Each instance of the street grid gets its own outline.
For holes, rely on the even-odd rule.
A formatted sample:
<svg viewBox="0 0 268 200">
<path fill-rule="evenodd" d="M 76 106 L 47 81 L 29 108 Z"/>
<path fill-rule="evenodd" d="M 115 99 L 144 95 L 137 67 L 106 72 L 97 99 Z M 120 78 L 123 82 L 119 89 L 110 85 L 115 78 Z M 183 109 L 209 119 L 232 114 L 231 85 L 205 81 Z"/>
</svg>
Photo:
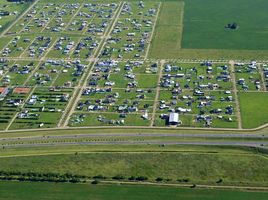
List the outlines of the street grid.
<svg viewBox="0 0 268 200">
<path fill-rule="evenodd" d="M 45 5 L 40 4 L 41 8 L 36 13 L 17 33 L 12 32 L 12 28 L 17 28 L 20 21 L 40 2 L 36 1 L 33 5 L 1 34 L 2 40 L 11 36 L 14 37 L 4 46 L 0 52 L 1 55 L 0 59 L 7 62 L 9 67 L 14 65 L 15 63 L 34 62 L 34 68 L 29 74 L 25 75 L 23 84 L 17 85 L 11 83 L 9 87 L 13 88 L 18 87 L 26 87 L 31 88 L 31 92 L 24 98 L 23 102 L 13 116 L 4 130 L 10 130 L 19 113 L 24 109 L 27 102 L 38 88 L 57 87 L 55 83 L 61 74 L 58 72 L 49 85 L 35 85 L 29 84 L 30 81 L 42 65 L 48 60 L 54 60 L 64 62 L 68 62 L 78 60 L 72 56 L 76 46 L 83 38 L 87 36 L 85 28 L 82 32 L 68 32 L 67 29 L 77 17 L 78 13 L 83 9 L 84 3 L 79 3 L 72 16 L 68 16 L 69 20 L 64 26 L 64 30 L 59 33 L 47 33 L 46 31 L 53 21 L 58 17 L 55 12 L 49 19 L 41 30 L 41 32 L 26 32 L 27 28 L 33 23 L 35 17 L 39 16 L 44 12 L 49 13 Z M 87 84 L 89 79 L 94 72 L 96 64 L 100 61 L 105 60 L 102 55 L 104 49 L 109 45 L 108 40 L 114 37 L 113 31 L 118 25 L 119 22 L 129 19 L 121 14 L 127 2 L 121 1 L 113 11 L 112 15 L 108 20 L 108 24 L 102 34 L 87 34 L 95 38 L 99 43 L 93 51 L 92 55 L 85 59 L 79 57 L 80 62 L 85 64 L 85 70 L 76 85 L 67 87 L 72 90 L 72 94 L 59 119 L 57 118 L 56 127 L 63 128 L 70 127 L 72 116 L 76 114 L 84 114 L 97 116 L 103 114 L 120 114 L 112 110 L 102 112 L 96 111 L 86 112 L 77 110 L 77 105 L 83 98 L 82 94 L 84 89 L 91 88 Z M 160 92 L 167 90 L 159 85 L 163 76 L 163 68 L 165 64 L 175 63 L 198 64 L 204 62 L 203 60 L 179 59 L 152 59 L 148 58 L 148 53 L 150 49 L 150 45 L 155 29 L 156 24 L 161 7 L 161 2 L 158 2 L 156 8 L 157 12 L 151 19 L 153 23 L 145 49 L 141 58 L 126 58 L 112 57 L 113 60 L 120 63 L 141 61 L 152 64 L 156 63 L 158 66 L 158 70 L 156 74 L 135 73 L 136 76 L 145 77 L 147 76 L 158 81 L 154 87 L 137 87 L 143 90 L 149 89 L 156 93 L 153 98 L 139 101 L 150 102 L 152 108 L 148 112 L 149 118 L 147 123 L 141 123 L 141 126 L 156 126 L 157 119 L 161 113 L 158 109 L 160 98 Z M 235 62 L 236 63 L 241 61 L 229 60 L 212 60 L 216 64 L 222 64 L 227 63 L 230 67 L 230 71 L 232 87 L 229 89 L 234 96 L 235 114 L 230 115 L 237 121 L 237 127 L 226 127 L 229 128 L 235 128 L 242 129 L 242 124 L 240 108 L 238 97 L 239 90 L 237 87 L 237 78 Z M 27 37 L 31 40 L 26 46 L 19 56 L 2 56 L 3 51 L 10 45 L 16 36 Z M 36 41 L 38 35 L 52 38 L 49 45 L 40 57 L 30 57 L 26 55 L 29 49 Z M 72 42 L 74 37 L 76 40 L 68 55 L 60 56 L 56 52 L 52 53 L 59 38 L 64 36 L 70 37 Z M 258 75 L 261 79 L 261 88 L 259 92 L 267 92 L 263 70 L 264 69 L 260 66 L 268 61 L 258 61 Z M 96 14 L 89 20 L 89 24 L 95 20 L 106 20 Z M 57 12 L 61 11 L 65 8 L 66 4 L 61 5 L 56 3 L 59 8 Z M 115 90 L 125 90 L 126 87 L 111 87 Z M 140 112 L 128 113 L 129 115 L 141 116 Z M 9 73 L 8 68 L 0 79 L 1 82 L 4 76 Z M 192 92 L 192 89 L 183 89 L 183 93 Z M 212 90 L 215 92 L 223 92 L 226 90 Z M 185 116 L 194 116 L 197 114 L 185 114 Z M 110 71 L 109 75 L 117 75 Z M 251 89 L 247 92 L 256 92 Z M 53 7 L 48 9 L 53 10 Z M 210 91 L 203 90 L 209 93 Z M 155 6 L 153 4 L 149 6 Z"/>
</svg>

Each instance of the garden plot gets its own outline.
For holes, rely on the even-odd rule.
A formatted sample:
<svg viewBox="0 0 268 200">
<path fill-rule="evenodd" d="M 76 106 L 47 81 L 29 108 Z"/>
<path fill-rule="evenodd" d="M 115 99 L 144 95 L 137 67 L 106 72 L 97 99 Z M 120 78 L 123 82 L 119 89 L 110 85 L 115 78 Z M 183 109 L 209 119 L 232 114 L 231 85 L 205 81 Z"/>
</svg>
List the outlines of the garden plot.
<svg viewBox="0 0 268 200">
<path fill-rule="evenodd" d="M 22 36 L 15 36 L 4 48 L 1 52 L 1 56 L 6 57 L 19 57 L 28 47 L 32 42 L 33 41 L 33 37 Z"/>
<path fill-rule="evenodd" d="M 34 40 L 27 48 L 21 56 L 22 57 L 40 58 L 44 56 L 46 52 L 52 44 L 54 40 L 52 37 L 48 36 L 37 36 Z"/>
<path fill-rule="evenodd" d="M 31 89 L 29 88 L 15 88 L 1 87 L 0 90 L 1 94 L 0 95 L 0 130 L 4 130 L 8 125 L 11 121 L 12 119 L 26 100 L 27 96 Z"/>
<path fill-rule="evenodd" d="M 43 87 L 41 88 L 37 87 L 33 93 L 29 98 L 22 110 L 18 113 L 16 118 L 12 124 L 11 123 L 10 129 L 17 129 L 38 128 L 42 128 L 40 127 L 47 128 L 56 127 L 59 120 L 72 94 L 73 89 L 64 88 L 66 89 L 51 87 Z"/>
<path fill-rule="evenodd" d="M 96 37 L 91 37 L 90 36 L 86 37 L 83 37 L 77 44 L 71 56 L 71 58 L 74 58 L 87 59 L 93 56 L 94 53 L 99 45 L 99 39 L 94 38 Z"/>
<path fill-rule="evenodd" d="M 8 86 L 17 86 L 24 85 L 25 82 L 30 75 L 33 70 L 37 67 L 38 63 L 39 62 L 33 61 L 15 61 L 14 64 L 13 64 L 8 67 L 7 71 L 1 80 L 1 85 Z"/>
<path fill-rule="evenodd" d="M 249 64 L 240 63 L 236 63 L 235 66 L 236 79 L 237 85 L 239 90 L 247 91 L 248 90 L 259 91 L 264 90 L 263 85 L 261 78 L 261 73 L 259 68 L 256 62 L 253 62 Z"/>
<path fill-rule="evenodd" d="M 154 19 L 148 18 L 143 19 L 137 18 L 124 18 L 117 21 L 115 26 L 111 34 L 111 36 L 107 41 L 107 43 L 101 55 L 102 58 L 144 58 L 146 51 L 152 32 L 154 23 Z"/>
<path fill-rule="evenodd" d="M 26 84 L 32 86 L 36 85 L 41 86 L 59 86 L 72 87 L 76 85 L 83 74 L 87 66 L 87 65 L 78 60 L 71 61 L 55 60 L 47 60 L 47 61 L 41 64 L 30 79 L 28 83 Z"/>
<path fill-rule="evenodd" d="M 53 45 L 52 49 L 48 52 L 47 57 L 50 58 L 69 58 L 74 50 L 75 50 L 76 44 L 78 43 L 79 39 L 78 37 L 73 37 L 63 36 L 59 38 L 58 37 L 55 43 Z"/>
</svg>

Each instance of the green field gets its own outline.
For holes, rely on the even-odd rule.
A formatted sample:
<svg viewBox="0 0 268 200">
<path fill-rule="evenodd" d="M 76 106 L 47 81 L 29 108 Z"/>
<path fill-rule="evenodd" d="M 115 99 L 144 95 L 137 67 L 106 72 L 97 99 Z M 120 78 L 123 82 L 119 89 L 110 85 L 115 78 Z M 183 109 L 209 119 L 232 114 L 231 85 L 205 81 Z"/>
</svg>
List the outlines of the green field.
<svg viewBox="0 0 268 200">
<path fill-rule="evenodd" d="M 159 16 L 156 26 L 149 54 L 150 58 L 160 58 L 165 59 L 169 58 L 192 59 L 235 59 L 239 60 L 250 59 L 268 59 L 267 18 L 266 10 L 268 2 L 264 0 L 250 1 L 252 0 L 238 0 L 234 1 L 230 0 L 225 1 L 215 0 L 193 0 L 175 1 L 169 0 L 162 2 L 161 10 Z M 237 30 L 229 30 L 225 29 L 225 25 L 235 22 L 240 26 Z M 255 13 L 253 18 L 251 13 Z"/>
<path fill-rule="evenodd" d="M 268 32 L 267 25 L 268 17 L 267 12 L 268 2 L 265 0 L 254 0 L 256 1 L 248 0 L 228 0 L 222 1 L 216 0 L 186 0 L 185 9 L 183 35 L 183 40 L 182 44 L 183 48 L 198 49 L 234 49 L 257 50 L 267 50 L 268 36 L 267 38 Z M 237 30 L 230 30 L 224 28 L 229 23 L 234 23 L 235 21 L 239 27 Z M 255 13 L 253 18 L 251 13 Z"/>
<path fill-rule="evenodd" d="M 84 175 L 88 177 L 93 177 L 99 175 L 105 176 L 108 180 L 117 175 L 123 176 L 125 180 L 132 176 L 143 176 L 147 177 L 149 181 L 153 181 L 159 177 L 167 179 L 172 183 L 176 183 L 178 179 L 187 179 L 189 183 L 206 184 L 215 184 L 220 179 L 224 179 L 221 184 L 234 185 L 257 185 L 268 186 L 267 176 L 268 170 L 268 161 L 266 157 L 257 155 L 251 152 L 231 153 L 222 149 L 222 151 L 197 153 L 197 152 L 136 152 L 96 152 L 72 154 L 46 155 L 34 156 L 4 157 L 0 158 L 0 171 L 10 172 L 15 171 L 15 172 L 56 173 L 62 174 L 69 173 L 76 175 Z"/>
<path fill-rule="evenodd" d="M 266 93 L 259 93 L 255 92 L 247 93 L 240 92 L 239 95 L 241 114 L 242 118 L 242 122 L 243 128 L 255 128 L 262 125 L 266 123 L 268 123 L 268 108 L 267 104 L 268 100 L 268 94 Z"/>
<path fill-rule="evenodd" d="M 182 17 L 183 13 L 184 3 L 183 1 L 165 1 L 163 2 L 162 3 L 161 8 L 158 19 L 155 29 L 156 30 L 153 37 L 150 52 L 150 56 L 153 57 L 157 57 L 168 58 L 175 53 L 181 49 L 182 29 Z"/>
<path fill-rule="evenodd" d="M 148 186 L 112 185 L 99 185 L 77 184 L 32 183 L 26 182 L 0 182 L 0 200 L 18 200 L 51 199 L 78 200 L 90 199 L 107 200 L 122 200 L 126 199 L 133 200 L 146 200 L 152 199 L 156 200 L 169 199 L 198 200 L 210 200 L 214 199 L 227 200 L 256 200 L 254 199 L 262 200 L 267 199 L 268 193 L 264 192 L 235 191 L 233 190 L 220 190 L 212 189 L 214 190 L 202 189 L 192 189 L 174 188 L 155 186 Z"/>
</svg>

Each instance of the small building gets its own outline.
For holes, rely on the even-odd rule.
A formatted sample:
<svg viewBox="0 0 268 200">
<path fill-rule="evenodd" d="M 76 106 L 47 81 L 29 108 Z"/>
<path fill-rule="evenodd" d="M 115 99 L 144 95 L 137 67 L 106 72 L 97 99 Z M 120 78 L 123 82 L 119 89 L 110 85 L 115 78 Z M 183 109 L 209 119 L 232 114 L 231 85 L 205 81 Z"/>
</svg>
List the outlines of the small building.
<svg viewBox="0 0 268 200">
<path fill-rule="evenodd" d="M 170 113 L 169 116 L 169 125 L 178 125 L 180 123 L 179 118 L 179 114 L 177 113 Z"/>
</svg>

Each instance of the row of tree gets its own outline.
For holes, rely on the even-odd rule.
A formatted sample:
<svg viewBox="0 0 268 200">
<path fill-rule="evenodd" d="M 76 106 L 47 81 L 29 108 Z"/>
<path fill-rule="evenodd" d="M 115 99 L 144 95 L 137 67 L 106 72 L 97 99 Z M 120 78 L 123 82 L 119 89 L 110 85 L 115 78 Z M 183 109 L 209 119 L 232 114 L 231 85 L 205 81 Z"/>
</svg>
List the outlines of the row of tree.
<svg viewBox="0 0 268 200">
<path fill-rule="evenodd" d="M 14 180 L 23 181 L 44 182 L 69 182 L 73 183 L 86 182 L 91 179 L 94 179 L 93 184 L 97 184 L 99 181 L 107 179 L 111 179 L 121 181 L 119 180 L 138 181 L 147 181 L 149 177 L 143 176 L 134 176 L 126 177 L 122 175 L 118 175 L 114 176 L 111 178 L 106 177 L 102 175 L 97 175 L 92 177 L 83 175 L 74 175 L 70 173 L 61 174 L 57 173 L 47 173 L 27 172 L 23 172 L 9 171 L 11 172 L 4 171 L 0 171 L 0 180 Z M 165 182 L 172 181 L 172 179 L 167 178 L 167 179 L 160 177 L 159 177 L 154 180 L 157 182 Z M 190 179 L 186 178 L 182 179 L 177 179 L 178 182 L 182 182 L 186 183 L 190 182 Z M 220 179 L 215 182 L 218 184 L 223 182 L 223 179 Z"/>
</svg>

